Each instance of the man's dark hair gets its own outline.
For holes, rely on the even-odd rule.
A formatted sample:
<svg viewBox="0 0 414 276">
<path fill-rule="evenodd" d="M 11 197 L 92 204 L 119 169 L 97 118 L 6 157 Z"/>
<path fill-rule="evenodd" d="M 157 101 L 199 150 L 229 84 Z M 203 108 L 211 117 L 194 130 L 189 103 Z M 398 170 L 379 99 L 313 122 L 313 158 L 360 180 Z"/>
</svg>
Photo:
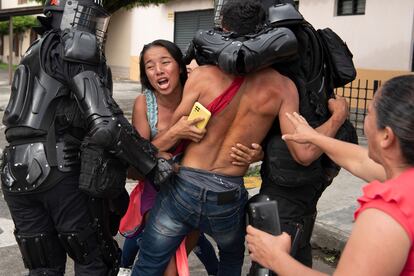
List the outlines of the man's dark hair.
<svg viewBox="0 0 414 276">
<path fill-rule="evenodd" d="M 259 28 L 261 28 L 266 21 L 266 13 L 264 8 L 260 1 L 256 0 L 228 0 L 224 5 L 222 9 L 222 27 L 229 31 L 234 32 L 240 35 L 244 35 L 256 32 Z"/>
<path fill-rule="evenodd" d="M 165 48 L 169 52 L 172 57 L 178 64 L 180 70 L 180 74 L 179 79 L 183 88 L 187 78 L 187 71 L 186 66 L 183 60 L 183 56 L 181 50 L 177 45 L 172 42 L 165 40 L 159 39 L 145 45 L 144 46 L 140 54 L 140 61 L 139 65 L 140 69 L 140 80 L 143 87 L 153 91 L 154 89 L 151 84 L 146 74 L 144 61 L 143 57 L 147 50 L 153 47 L 157 46 Z"/>
</svg>

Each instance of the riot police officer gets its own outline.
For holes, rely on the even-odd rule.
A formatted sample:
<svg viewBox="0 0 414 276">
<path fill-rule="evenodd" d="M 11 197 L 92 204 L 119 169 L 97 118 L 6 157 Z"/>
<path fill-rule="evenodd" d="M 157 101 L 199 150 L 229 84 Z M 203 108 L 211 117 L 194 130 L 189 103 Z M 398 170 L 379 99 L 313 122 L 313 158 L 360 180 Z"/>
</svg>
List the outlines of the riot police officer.
<svg viewBox="0 0 414 276">
<path fill-rule="evenodd" d="M 252 34 L 242 36 L 222 30 L 199 31 L 193 39 L 186 56 L 187 61 L 194 57 L 200 65 L 207 64 L 216 64 L 225 72 L 237 75 L 243 75 L 262 68 L 271 66 L 294 82 L 298 91 L 300 101 L 299 108 L 300 112 L 313 127 L 319 127 L 324 125 L 331 115 L 328 106 L 328 99 L 333 96 L 333 89 L 326 55 L 316 32 L 312 26 L 308 23 L 294 6 L 293 0 L 261 0 L 262 4 L 268 9 L 268 25 Z M 318 158 L 308 166 L 302 166 L 294 160 L 281 136 L 279 123 L 276 119 L 274 123 L 262 144 L 264 152 L 264 159 L 261 168 L 262 183 L 260 193 L 277 201 L 282 231 L 289 233 L 293 238 L 292 255 L 299 261 L 308 266 L 312 266 L 312 258 L 310 241 L 316 217 L 316 205 L 325 188 L 332 183 L 333 179 L 339 172 L 339 167 L 325 155 Z M 341 140 L 357 143 L 357 136 L 354 128 L 347 119 L 339 129 L 329 129 L 330 134 Z"/>
<path fill-rule="evenodd" d="M 118 247 L 112 236 L 116 234 L 118 220 L 122 215 L 122 201 L 126 194 L 125 188 L 126 170 L 129 165 L 135 168 L 140 175 L 154 178 L 155 183 L 162 183 L 171 173 L 171 168 L 164 160 L 156 158 L 156 149 L 146 140 L 142 138 L 128 122 L 112 97 L 112 84 L 111 73 L 104 56 L 104 41 L 110 16 L 97 0 L 47 0 L 44 7 L 45 17 L 40 17 L 42 37 L 32 44 L 23 57 L 14 75 L 10 100 L 4 114 L 5 134 L 9 144 L 4 150 L 3 163 L 1 169 L 2 189 L 15 225 L 15 234 L 25 265 L 32 275 L 64 275 L 67 253 L 75 262 L 75 275 L 116 275 L 118 268 Z"/>
</svg>

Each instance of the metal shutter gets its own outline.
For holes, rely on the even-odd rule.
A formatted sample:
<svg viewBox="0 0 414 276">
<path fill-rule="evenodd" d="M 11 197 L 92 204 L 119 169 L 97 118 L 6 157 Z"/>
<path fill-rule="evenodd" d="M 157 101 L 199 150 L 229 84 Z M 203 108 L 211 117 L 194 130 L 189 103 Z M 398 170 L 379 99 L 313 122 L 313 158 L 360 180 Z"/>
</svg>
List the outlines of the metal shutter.
<svg viewBox="0 0 414 276">
<path fill-rule="evenodd" d="M 210 9 L 206 10 L 202 10 L 183 12 L 175 12 L 174 41 L 180 48 L 184 53 L 186 49 L 188 44 L 194 36 L 197 30 L 202 29 L 212 29 L 214 25 L 214 9 Z"/>
</svg>

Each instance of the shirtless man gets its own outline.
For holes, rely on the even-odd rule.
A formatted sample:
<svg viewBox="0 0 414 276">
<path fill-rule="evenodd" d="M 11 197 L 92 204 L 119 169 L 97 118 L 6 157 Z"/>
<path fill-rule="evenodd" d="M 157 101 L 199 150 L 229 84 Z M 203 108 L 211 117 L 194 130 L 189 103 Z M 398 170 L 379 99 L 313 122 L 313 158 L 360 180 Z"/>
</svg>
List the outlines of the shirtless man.
<svg viewBox="0 0 414 276">
<path fill-rule="evenodd" d="M 196 68 L 189 77 L 185 86 L 182 102 L 174 114 L 172 121 L 176 121 L 184 115 L 188 115 L 194 103 L 198 101 L 213 112 L 207 127 L 207 132 L 202 142 L 190 144 L 185 151 L 180 170 L 171 185 L 161 190 L 146 226 L 137 262 L 131 275 L 161 275 L 173 253 L 187 233 L 196 228 L 210 235 L 218 244 L 220 259 L 218 275 L 240 275 L 244 256 L 244 240 L 245 230 L 244 207 L 247 200 L 247 192 L 243 185 L 243 176 L 249 167 L 233 166 L 229 154 L 236 141 L 244 144 L 261 143 L 274 121 L 278 116 L 282 133 L 293 133 L 295 129 L 284 114 L 298 112 L 299 100 L 295 85 L 291 80 L 272 69 L 268 68 L 241 78 L 225 73 L 215 66 L 207 65 Z M 254 32 L 258 24 L 242 24 L 243 20 L 256 20 L 260 24 L 264 19 L 264 11 L 262 6 L 253 0 L 238 1 L 238 9 L 223 9 L 223 26 L 240 33 Z M 304 165 L 309 164 L 322 153 L 314 146 L 288 142 L 288 147 L 296 161 Z M 333 135 L 345 119 L 347 114 L 344 102 L 336 101 L 332 102 L 333 115 L 324 126 L 324 134 Z M 227 15 L 243 29 L 225 24 Z M 239 11 L 250 12 L 249 16 L 237 18 Z"/>
</svg>

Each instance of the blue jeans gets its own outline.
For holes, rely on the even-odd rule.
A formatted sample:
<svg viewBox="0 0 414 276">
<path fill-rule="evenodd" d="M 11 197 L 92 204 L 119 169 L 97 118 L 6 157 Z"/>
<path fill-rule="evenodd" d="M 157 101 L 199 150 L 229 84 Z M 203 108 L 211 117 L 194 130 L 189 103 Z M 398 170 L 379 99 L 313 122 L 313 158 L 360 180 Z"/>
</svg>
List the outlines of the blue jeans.
<svg viewBox="0 0 414 276">
<path fill-rule="evenodd" d="M 128 268 L 132 266 L 134 262 L 137 253 L 139 249 L 138 243 L 137 239 L 141 237 L 141 233 L 137 235 L 137 236 L 129 238 L 125 238 L 124 243 L 122 250 L 121 261 L 120 267 Z"/>
<path fill-rule="evenodd" d="M 244 208 L 247 201 L 247 192 L 243 185 L 239 185 L 234 191 L 235 196 L 224 203 L 220 200 L 222 194 L 201 188 L 177 176 L 175 180 L 167 189 L 161 191 L 157 198 L 144 231 L 138 258 L 131 275 L 138 276 L 153 276 L 162 275 L 170 259 L 185 236 L 194 229 L 198 229 L 202 232 L 209 234 L 217 243 L 220 257 L 218 275 L 224 276 L 241 275 L 244 255 L 245 220 Z M 214 174 L 215 179 L 220 175 Z"/>
<path fill-rule="evenodd" d="M 218 271 L 218 260 L 213 246 L 203 233 L 201 233 L 198 240 L 197 244 L 193 251 L 195 254 L 203 264 L 204 265 L 208 275 L 217 275 Z"/>
</svg>

